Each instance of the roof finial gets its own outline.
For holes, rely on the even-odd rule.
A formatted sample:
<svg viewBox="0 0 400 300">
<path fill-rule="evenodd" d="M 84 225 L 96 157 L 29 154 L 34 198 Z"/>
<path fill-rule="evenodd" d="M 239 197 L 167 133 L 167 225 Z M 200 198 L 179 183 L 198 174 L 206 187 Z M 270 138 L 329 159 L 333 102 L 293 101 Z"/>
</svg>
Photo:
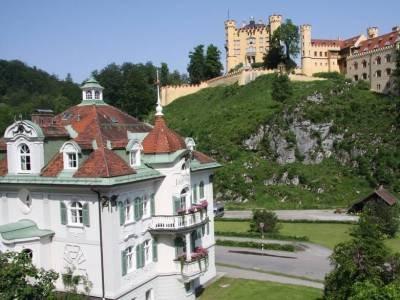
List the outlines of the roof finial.
<svg viewBox="0 0 400 300">
<path fill-rule="evenodd" d="M 158 69 L 156 71 L 157 79 L 157 83 L 156 81 L 157 87 L 157 101 L 156 114 L 154 115 L 159 116 L 163 116 L 161 103 L 160 98 L 160 85 Z"/>
</svg>

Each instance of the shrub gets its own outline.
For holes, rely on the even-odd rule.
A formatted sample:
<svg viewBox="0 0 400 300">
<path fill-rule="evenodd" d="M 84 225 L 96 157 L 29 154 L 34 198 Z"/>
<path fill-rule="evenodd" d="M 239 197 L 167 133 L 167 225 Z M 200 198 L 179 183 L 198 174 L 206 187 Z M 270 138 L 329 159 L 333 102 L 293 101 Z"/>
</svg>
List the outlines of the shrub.
<svg viewBox="0 0 400 300">
<path fill-rule="evenodd" d="M 370 88 L 370 83 L 367 81 L 363 80 L 359 80 L 355 85 L 358 89 L 363 90 L 369 90 Z"/>
<path fill-rule="evenodd" d="M 262 62 L 255 62 L 257 63 L 252 63 L 251 66 L 253 68 L 259 68 L 264 67 L 264 63 Z"/>
<path fill-rule="evenodd" d="M 329 79 L 338 80 L 343 80 L 345 79 L 344 75 L 341 74 L 337 72 L 320 72 L 318 73 L 314 73 L 313 76 L 316 77 Z"/>
<path fill-rule="evenodd" d="M 289 244 L 267 243 L 261 243 L 250 241 L 244 241 L 222 240 L 218 240 L 217 238 L 216 244 L 221 246 L 238 247 L 250 248 L 261 249 L 261 245 L 263 244 L 263 248 L 266 250 L 286 251 L 290 252 L 294 252 L 296 249 L 295 245 Z"/>
<path fill-rule="evenodd" d="M 254 232 L 261 232 L 260 223 L 264 223 L 263 232 L 278 232 L 279 230 L 278 219 L 275 213 L 271 211 L 263 210 L 254 210 L 253 213 L 253 218 L 250 224 L 250 230 Z"/>
<path fill-rule="evenodd" d="M 382 201 L 376 201 L 372 202 L 368 202 L 364 208 L 364 213 L 366 218 L 368 218 L 370 222 L 374 222 L 377 226 L 379 231 L 383 234 L 391 238 L 395 237 L 397 232 L 399 228 L 399 205 L 389 206 Z"/>
<path fill-rule="evenodd" d="M 293 94 L 292 87 L 289 77 L 286 75 L 276 75 L 273 77 L 272 88 L 272 96 L 275 101 L 282 102 L 286 101 Z"/>
</svg>

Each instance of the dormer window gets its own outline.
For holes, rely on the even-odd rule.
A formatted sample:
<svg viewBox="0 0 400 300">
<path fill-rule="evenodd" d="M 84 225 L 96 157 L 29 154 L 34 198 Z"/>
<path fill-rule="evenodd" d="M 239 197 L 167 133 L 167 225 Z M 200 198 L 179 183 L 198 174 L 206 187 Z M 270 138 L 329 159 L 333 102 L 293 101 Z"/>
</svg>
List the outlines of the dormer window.
<svg viewBox="0 0 400 300">
<path fill-rule="evenodd" d="M 139 167 L 141 164 L 141 152 L 143 149 L 142 145 L 140 144 L 139 140 L 135 139 L 133 140 L 129 140 L 128 144 L 126 148 L 127 151 L 129 156 L 129 162 L 131 167 Z"/>
<path fill-rule="evenodd" d="M 20 166 L 20 170 L 24 172 L 32 170 L 31 169 L 31 157 L 30 148 L 25 144 L 21 144 L 19 147 Z"/>
<path fill-rule="evenodd" d="M 90 91 L 86 91 L 86 99 L 88 100 L 92 99 L 92 92 Z"/>
<path fill-rule="evenodd" d="M 94 94 L 95 97 L 93 97 L 97 100 L 101 99 L 100 98 L 100 92 L 96 90 Z"/>
<path fill-rule="evenodd" d="M 64 154 L 63 155 L 64 169 L 69 170 L 75 170 L 78 168 L 78 164 L 79 160 L 78 159 L 78 155 L 81 151 L 80 147 L 73 141 L 71 141 L 64 143 L 60 150 L 60 152 Z"/>
</svg>

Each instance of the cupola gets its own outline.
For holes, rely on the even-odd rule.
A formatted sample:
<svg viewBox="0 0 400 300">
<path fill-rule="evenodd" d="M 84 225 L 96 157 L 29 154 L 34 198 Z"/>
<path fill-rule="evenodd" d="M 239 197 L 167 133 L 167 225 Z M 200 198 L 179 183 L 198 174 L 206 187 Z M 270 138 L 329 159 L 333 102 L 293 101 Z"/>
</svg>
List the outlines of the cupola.
<svg viewBox="0 0 400 300">
<path fill-rule="evenodd" d="M 92 75 L 89 79 L 87 79 L 81 87 L 82 93 L 82 101 L 103 101 L 103 89 L 104 89 Z"/>
</svg>

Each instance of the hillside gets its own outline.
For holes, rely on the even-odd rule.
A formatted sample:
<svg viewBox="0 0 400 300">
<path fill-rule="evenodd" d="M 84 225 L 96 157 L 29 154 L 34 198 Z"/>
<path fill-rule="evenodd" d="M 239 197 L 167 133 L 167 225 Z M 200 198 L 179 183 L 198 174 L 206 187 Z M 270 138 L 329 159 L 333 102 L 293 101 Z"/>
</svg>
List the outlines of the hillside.
<svg viewBox="0 0 400 300">
<path fill-rule="evenodd" d="M 0 131 L 2 135 L 6 127 L 13 121 L 14 117 L 18 117 L 20 114 L 25 118 L 29 118 L 32 111 L 37 108 L 48 108 L 52 109 L 56 112 L 60 112 L 77 103 L 81 97 L 79 86 L 71 81 L 65 80 L 61 80 L 35 67 L 31 67 L 17 60 L 10 61 L 0 60 Z"/>
<path fill-rule="evenodd" d="M 165 108 L 166 114 L 170 126 L 185 136 L 192 136 L 198 144 L 198 149 L 211 155 L 225 165 L 217 172 L 215 194 L 218 200 L 228 200 L 231 207 L 312 208 L 343 207 L 369 192 L 379 184 L 385 184 L 394 192 L 400 192 L 400 164 L 399 129 L 397 125 L 396 99 L 372 93 L 361 86 L 354 86 L 340 79 L 310 82 L 293 82 L 294 96 L 284 104 L 273 101 L 270 91 L 272 76 L 266 75 L 245 86 L 234 86 L 210 88 L 179 99 Z"/>
</svg>

